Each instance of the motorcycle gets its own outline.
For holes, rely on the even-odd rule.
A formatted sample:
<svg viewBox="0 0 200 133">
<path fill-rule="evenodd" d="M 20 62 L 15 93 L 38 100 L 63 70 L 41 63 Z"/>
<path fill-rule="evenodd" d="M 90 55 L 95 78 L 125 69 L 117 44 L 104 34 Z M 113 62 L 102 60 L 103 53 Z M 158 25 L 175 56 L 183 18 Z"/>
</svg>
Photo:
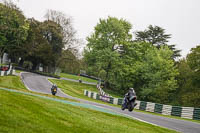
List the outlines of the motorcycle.
<svg viewBox="0 0 200 133">
<path fill-rule="evenodd" d="M 129 94 L 131 95 L 129 97 L 125 96 L 122 103 L 121 109 L 123 110 L 128 109 L 130 112 L 133 111 L 134 107 L 137 105 L 136 100 L 137 97 L 133 94 Z"/>
<path fill-rule="evenodd" d="M 55 86 L 53 85 L 51 89 L 52 96 L 53 94 L 54 96 L 57 92 L 57 86 Z"/>
</svg>

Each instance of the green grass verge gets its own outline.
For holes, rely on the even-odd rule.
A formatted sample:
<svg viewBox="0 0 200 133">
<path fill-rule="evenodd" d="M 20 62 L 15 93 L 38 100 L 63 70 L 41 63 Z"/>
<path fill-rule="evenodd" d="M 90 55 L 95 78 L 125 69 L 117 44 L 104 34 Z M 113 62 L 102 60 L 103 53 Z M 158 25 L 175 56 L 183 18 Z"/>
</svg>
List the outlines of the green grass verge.
<svg viewBox="0 0 200 133">
<path fill-rule="evenodd" d="M 16 73 L 24 72 L 25 71 L 19 70 L 15 70 Z"/>
<path fill-rule="evenodd" d="M 19 76 L 1 76 L 0 79 L 0 87 L 8 88 L 13 89 L 23 90 L 27 90 L 23 83 L 22 82 Z"/>
<path fill-rule="evenodd" d="M 25 95 L 17 93 L 0 90 L 0 132 L 19 133 L 31 133 L 35 132 L 50 133 L 60 133 L 64 132 L 71 133 L 97 133 L 101 132 L 108 133 L 133 133 L 131 132 L 138 133 L 166 133 L 166 132 L 170 133 L 174 133 L 175 131 L 170 130 L 145 123 L 127 118 L 96 111 L 84 108 L 74 106 L 58 102 L 40 98 L 38 97 Z"/>
<path fill-rule="evenodd" d="M 81 79 L 83 81 L 95 83 L 99 82 L 96 80 L 84 77 L 75 75 L 63 73 L 60 73 L 60 77 L 72 79 L 77 80 Z"/>
</svg>

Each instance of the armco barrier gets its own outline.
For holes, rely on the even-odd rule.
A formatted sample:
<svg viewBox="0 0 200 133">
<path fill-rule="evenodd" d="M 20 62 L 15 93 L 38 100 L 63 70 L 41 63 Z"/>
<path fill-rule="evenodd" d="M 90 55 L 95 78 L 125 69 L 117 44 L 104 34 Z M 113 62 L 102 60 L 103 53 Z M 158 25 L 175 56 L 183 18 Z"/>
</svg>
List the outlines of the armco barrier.
<svg viewBox="0 0 200 133">
<path fill-rule="evenodd" d="M 140 101 L 136 100 L 137 106 L 136 104 L 135 109 L 139 109 L 140 105 Z"/>
<path fill-rule="evenodd" d="M 172 110 L 171 112 L 172 109 L 172 106 L 170 105 L 163 105 L 162 114 L 165 115 L 171 115 Z"/>
<path fill-rule="evenodd" d="M 193 119 L 193 113 L 190 113 L 194 111 L 194 108 L 192 107 L 182 107 L 182 111 L 181 116 L 182 118 Z"/>
<path fill-rule="evenodd" d="M 0 70 L 0 76 L 13 75 L 15 74 L 15 70 L 13 69 L 12 65 L 10 65 L 9 70 L 5 71 L 4 68 L 1 72 Z"/>
<path fill-rule="evenodd" d="M 161 115 L 163 108 L 163 104 L 161 104 L 155 103 L 154 113 L 155 112 L 156 113 L 160 113 Z"/>
<path fill-rule="evenodd" d="M 181 117 L 182 109 L 182 107 L 176 106 L 172 106 L 171 116 L 172 115 L 173 116 L 177 116 Z"/>
<path fill-rule="evenodd" d="M 159 113 L 165 115 L 169 115 L 176 116 L 188 119 L 200 120 L 200 108 L 186 107 L 174 106 L 161 104 L 148 102 L 135 100 L 137 104 L 135 108 L 136 109 L 142 110 L 150 112 Z M 91 92 L 86 90 L 84 90 L 84 95 L 94 99 L 101 100 L 104 98 L 106 98 L 103 100 L 109 103 L 117 105 L 121 105 L 123 100 L 124 99 L 118 98 L 109 97 L 100 95 L 99 94 L 95 92 Z"/>
<path fill-rule="evenodd" d="M 196 120 L 200 120 L 200 108 L 194 108 L 193 115 L 193 119 Z"/>
<path fill-rule="evenodd" d="M 0 76 L 15 75 L 13 74 L 15 74 L 15 70 L 13 69 L 11 69 L 7 71 L 0 71 Z"/>
<path fill-rule="evenodd" d="M 142 110 L 146 111 L 146 108 L 147 102 L 141 101 L 140 104 L 139 109 Z"/>
<path fill-rule="evenodd" d="M 154 112 L 155 108 L 154 110 L 155 106 L 155 103 L 147 102 L 146 109 L 146 111 L 150 112 Z"/>
</svg>

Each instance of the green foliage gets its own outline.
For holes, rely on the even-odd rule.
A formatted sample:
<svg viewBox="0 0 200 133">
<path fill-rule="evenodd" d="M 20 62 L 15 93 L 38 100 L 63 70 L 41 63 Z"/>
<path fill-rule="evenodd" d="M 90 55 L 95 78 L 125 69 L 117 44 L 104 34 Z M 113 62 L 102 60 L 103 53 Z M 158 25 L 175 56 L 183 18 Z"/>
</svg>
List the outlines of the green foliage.
<svg viewBox="0 0 200 133">
<path fill-rule="evenodd" d="M 21 49 L 23 46 L 24 42 L 26 39 L 28 35 L 29 25 L 25 19 L 25 18 L 22 12 L 12 3 L 3 3 L 5 4 L 0 3 L 0 55 L 2 56 L 4 52 L 6 52 L 12 57 L 21 55 Z"/>
<path fill-rule="evenodd" d="M 49 21 L 39 22 L 33 19 L 29 19 L 30 26 L 29 35 L 26 42 L 26 53 L 25 60 L 28 60 L 32 62 L 33 64 L 33 70 L 35 70 L 37 66 L 41 63 L 45 66 L 51 66 L 55 67 L 56 63 L 58 59 L 61 55 L 62 53 L 62 49 L 64 46 L 62 39 L 63 37 L 61 33 L 62 29 L 59 25 L 52 21 Z M 51 72 L 50 70 L 46 70 L 47 72 Z"/>
<path fill-rule="evenodd" d="M 30 70 L 32 68 L 33 64 L 29 61 L 25 61 L 23 65 L 24 68 L 28 70 Z"/>
<path fill-rule="evenodd" d="M 175 79 L 175 78 L 178 74 L 178 72 L 176 68 L 175 69 L 173 60 L 171 60 L 172 51 L 170 50 L 166 47 L 162 47 L 158 50 L 159 49 L 155 48 L 148 50 L 142 63 L 143 74 L 141 76 L 145 84 L 143 84 L 142 91 L 141 93 L 144 100 L 148 100 L 159 103 L 169 103 L 171 99 L 170 98 L 170 93 L 171 93 L 175 90 L 177 86 L 177 82 Z"/>
<path fill-rule="evenodd" d="M 80 69 L 82 68 L 82 64 L 81 60 L 78 59 L 72 51 L 68 50 L 63 50 L 62 53 L 61 57 L 59 58 L 57 62 L 57 66 L 62 69 L 63 72 L 67 73 L 71 73 L 76 74 L 80 73 Z"/>
<path fill-rule="evenodd" d="M 197 48 L 192 48 L 191 51 L 191 53 L 187 55 L 187 58 L 179 61 L 178 63 L 178 67 L 180 75 L 177 77 L 178 79 L 179 88 L 177 88 L 176 93 L 177 95 L 175 100 L 177 104 L 184 106 L 200 107 L 199 99 L 200 95 L 200 67 L 199 63 L 200 55 L 200 47 L 199 45 L 195 47 Z"/>
<path fill-rule="evenodd" d="M 187 55 L 187 60 L 190 67 L 192 69 L 197 72 L 198 71 L 200 71 L 200 45 L 197 45 L 196 48 L 192 48 L 191 51 L 191 53 Z"/>
<path fill-rule="evenodd" d="M 130 23 L 122 19 L 112 18 L 114 17 L 108 17 L 108 19 L 105 19 L 101 20 L 100 18 L 100 21 L 95 28 L 95 32 L 89 37 L 87 38 L 88 44 L 87 43 L 87 48 L 85 51 L 84 58 L 89 68 L 87 69 L 93 72 L 92 74 L 98 76 L 100 72 L 104 71 L 104 79 L 106 82 L 106 86 L 109 86 L 109 80 L 112 80 L 113 72 L 116 66 L 120 65 L 120 58 L 121 54 L 120 52 L 121 48 L 125 45 L 128 45 L 130 42 L 132 37 L 130 33 L 131 25 Z"/>
<path fill-rule="evenodd" d="M 120 93 L 125 93 L 129 87 L 134 87 L 139 97 L 139 99 L 162 103 L 168 103 L 171 99 L 169 98 L 173 92 L 177 87 L 177 82 L 175 78 L 178 74 L 178 72 L 174 65 L 174 61 L 171 59 L 173 52 L 166 46 L 160 46 L 159 49 L 150 43 L 142 42 L 135 42 L 131 41 L 132 37 L 129 33 L 131 26 L 128 22 L 109 17 L 107 20 L 100 20 L 100 22 L 95 28 L 95 32 L 88 39 L 88 49 L 85 50 L 84 60 L 88 63 L 89 71 L 93 71 L 93 74 L 98 76 L 102 78 L 106 81 L 106 87 L 111 88 L 115 90 Z"/>
<path fill-rule="evenodd" d="M 136 34 L 136 39 L 137 41 L 141 41 L 148 42 L 158 47 L 160 47 L 162 45 L 167 43 L 169 38 L 171 38 L 171 35 L 169 34 L 165 34 L 165 29 L 162 28 L 158 26 L 155 26 L 149 25 L 148 29 L 143 31 L 137 31 Z"/>
<path fill-rule="evenodd" d="M 122 79 L 119 79 L 118 82 L 121 80 L 122 84 L 123 83 L 121 87 L 134 87 L 139 97 L 139 99 L 149 101 L 161 103 L 168 103 L 170 99 L 169 98 L 172 92 L 176 89 L 177 85 L 177 80 L 176 82 L 175 78 L 178 74 L 178 70 L 174 67 L 174 63 L 171 58 L 172 52 L 168 47 L 162 47 L 158 49 L 154 46 L 150 45 L 147 43 L 140 43 L 136 42 L 138 43 L 134 43 L 126 49 L 126 53 L 128 53 L 123 56 L 123 60 L 124 64 L 121 68 L 119 74 L 121 74 Z"/>
<path fill-rule="evenodd" d="M 158 48 L 161 48 L 161 46 L 166 45 L 173 51 L 172 58 L 174 59 L 181 56 L 180 53 L 181 50 L 177 50 L 175 47 L 175 45 L 167 45 L 168 39 L 172 38 L 171 37 L 171 35 L 165 33 L 165 29 L 162 28 L 158 26 L 155 26 L 149 25 L 148 29 L 147 29 L 143 31 L 137 31 L 135 35 L 136 35 L 136 41 L 137 41 L 141 42 L 139 41 L 147 42 L 151 44 L 152 44 Z"/>
</svg>

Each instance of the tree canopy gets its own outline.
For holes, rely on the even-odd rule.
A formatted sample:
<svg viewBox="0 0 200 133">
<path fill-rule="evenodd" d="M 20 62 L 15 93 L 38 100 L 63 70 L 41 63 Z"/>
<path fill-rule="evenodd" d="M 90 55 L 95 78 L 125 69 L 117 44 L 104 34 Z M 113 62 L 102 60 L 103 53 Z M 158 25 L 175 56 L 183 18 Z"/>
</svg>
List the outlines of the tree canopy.
<svg viewBox="0 0 200 133">
<path fill-rule="evenodd" d="M 164 45 L 166 45 L 173 51 L 172 58 L 175 59 L 176 57 L 180 57 L 181 56 L 180 53 L 181 50 L 177 50 L 175 47 L 175 45 L 170 45 L 166 43 L 168 43 L 170 38 L 171 38 L 171 34 L 167 34 L 165 33 L 165 29 L 161 28 L 163 27 L 149 25 L 147 29 L 143 31 L 138 31 L 135 33 L 136 37 L 136 40 L 134 41 L 142 41 L 147 42 L 157 47 L 158 48 L 159 48 Z"/>
<path fill-rule="evenodd" d="M 106 84 L 108 87 L 108 81 L 112 75 L 113 71 L 115 68 L 116 64 L 120 63 L 120 56 L 121 56 L 120 52 L 121 48 L 130 43 L 132 36 L 130 33 L 131 25 L 130 23 L 125 20 L 121 19 L 120 20 L 116 18 L 112 17 L 108 17 L 108 19 L 100 19 L 100 21 L 95 28 L 95 32 L 89 37 L 87 39 L 88 43 L 87 46 L 87 50 L 85 50 L 85 61 L 87 62 L 89 69 L 98 73 L 98 71 L 105 71 L 105 78 Z"/>
<path fill-rule="evenodd" d="M 18 55 L 20 55 L 20 49 L 23 48 L 24 41 L 25 41 L 28 35 L 29 25 L 26 20 L 22 12 L 12 3 L 5 2 L 4 4 L 0 3 L 0 43 L 0 56 L 2 57 L 4 52 L 6 52 L 10 54 L 11 55 L 15 54 L 15 56 Z"/>
<path fill-rule="evenodd" d="M 134 87 L 140 99 L 145 100 L 150 100 L 156 102 L 161 102 L 166 103 L 170 100 L 168 98 L 177 87 L 177 82 L 174 78 L 177 76 L 178 72 L 174 65 L 174 62 L 171 57 L 173 53 L 167 46 L 163 46 L 159 49 L 149 43 L 145 42 L 136 42 L 132 41 L 132 35 L 130 34 L 131 24 L 125 20 L 116 18 L 108 17 L 108 19 L 104 19 L 99 22 L 95 28 L 94 32 L 91 36 L 87 38 L 88 41 L 87 48 L 85 51 L 84 58 L 88 66 L 88 71 L 92 74 L 102 78 L 106 81 L 106 87 L 115 89 L 116 91 L 120 91 L 124 93 L 129 87 Z"/>
</svg>

